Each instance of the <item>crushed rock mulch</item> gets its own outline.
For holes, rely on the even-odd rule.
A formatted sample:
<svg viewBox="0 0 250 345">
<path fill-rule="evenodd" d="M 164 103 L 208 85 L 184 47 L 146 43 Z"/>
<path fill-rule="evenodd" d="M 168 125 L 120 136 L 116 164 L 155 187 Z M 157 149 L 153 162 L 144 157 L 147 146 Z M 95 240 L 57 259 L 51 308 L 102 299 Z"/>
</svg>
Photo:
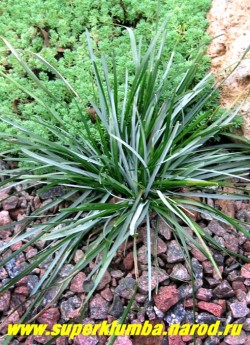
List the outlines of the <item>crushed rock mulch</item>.
<svg viewBox="0 0 250 345">
<path fill-rule="evenodd" d="M 153 324 L 162 323 L 167 331 L 170 324 L 194 323 L 193 304 L 193 292 L 190 273 L 179 246 L 170 229 L 165 223 L 160 221 L 158 238 L 152 231 L 151 237 L 153 258 L 152 281 L 152 301 L 148 302 L 147 240 L 144 226 L 139 229 L 137 241 L 138 255 L 138 291 L 125 323 L 142 323 L 149 319 Z M 222 327 L 229 323 L 240 323 L 244 324 L 241 336 L 203 336 L 196 339 L 196 345 L 237 345 L 250 344 L 250 263 L 241 263 L 210 246 L 213 256 L 219 267 L 223 279 L 219 278 L 212 265 L 200 251 L 189 243 L 189 246 L 195 278 L 194 286 L 195 292 L 195 322 L 200 324 L 205 323 L 211 324 L 220 319 Z M 132 240 L 122 246 L 100 282 L 94 295 L 89 303 L 88 316 L 83 323 L 100 323 L 106 319 L 109 324 L 121 316 L 134 291 L 136 279 L 133 255 L 133 242 Z M 49 308 L 40 314 L 36 322 L 46 324 L 51 328 L 56 323 L 65 324 L 78 317 L 81 304 L 85 297 L 84 283 L 88 274 L 95 265 L 94 261 L 88 268 L 76 275 L 57 303 L 50 303 L 57 292 L 56 285 L 47 291 L 42 305 Z M 0 295 L 0 344 L 4 341 L 8 323 L 17 323 L 25 311 L 28 301 L 15 311 L 19 304 L 24 302 L 43 275 L 52 257 L 48 257 L 47 261 L 43 263 L 30 274 L 18 282 L 15 287 Z M 22 190 L 22 185 L 0 193 L 0 226 L 20 220 L 57 197 L 61 190 L 53 189 L 39 197 L 34 191 L 29 192 Z M 246 256 L 250 257 L 250 240 L 233 228 L 212 219 L 208 216 L 195 213 L 193 217 L 205 231 L 224 247 Z M 7 263 L 0 271 L 0 284 L 4 284 L 28 266 L 34 256 L 45 247 L 46 243 L 39 240 L 34 246 L 30 246 Z M 115 340 L 115 345 L 154 345 L 190 345 L 195 343 L 192 336 L 154 337 L 150 336 L 120 336 Z M 242 221 L 250 222 L 250 203 L 239 201 L 234 202 L 225 200 L 217 201 L 206 199 L 207 203 Z M 60 337 L 55 340 L 55 345 L 106 345 L 109 337 L 101 336 L 86 336 L 80 335 L 71 340 L 67 337 Z M 17 336 L 10 344 L 17 345 L 21 344 L 28 345 L 43 344 L 51 338 L 47 336 Z M 84 248 L 80 247 L 76 252 L 74 259 L 63 267 L 59 274 L 59 279 L 67 277 L 74 265 L 84 257 Z M 17 224 L 14 229 L 0 230 L 0 246 L 10 239 L 20 229 Z M 8 255 L 21 248 L 22 242 L 13 245 L 3 256 Z M 191 234 L 191 230 L 186 226 L 186 231 Z M 154 292 L 158 287 L 158 293 Z"/>
</svg>

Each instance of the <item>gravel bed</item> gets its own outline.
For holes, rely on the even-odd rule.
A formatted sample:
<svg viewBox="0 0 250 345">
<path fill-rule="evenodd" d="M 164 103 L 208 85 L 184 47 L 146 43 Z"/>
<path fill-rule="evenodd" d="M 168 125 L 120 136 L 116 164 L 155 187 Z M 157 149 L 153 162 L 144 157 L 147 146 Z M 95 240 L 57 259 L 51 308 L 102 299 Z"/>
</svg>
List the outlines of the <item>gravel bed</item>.
<svg viewBox="0 0 250 345">
<path fill-rule="evenodd" d="M 154 323 L 163 323 L 167 331 L 170 324 L 194 323 L 191 275 L 178 244 L 166 223 L 160 222 L 158 238 L 152 233 L 152 243 L 158 243 L 151 248 L 155 258 L 152 273 L 152 301 L 148 302 L 147 241 L 144 227 L 139 228 L 137 241 L 139 274 L 138 283 L 138 290 L 126 323 L 142 323 L 146 320 L 150 320 Z M 196 340 L 196 344 L 213 345 L 220 344 L 231 345 L 250 344 L 250 263 L 241 263 L 210 246 L 210 248 L 222 274 L 221 280 L 212 265 L 200 251 L 189 244 L 195 278 L 195 323 L 213 323 L 219 319 L 222 326 L 228 323 L 244 323 L 243 330 L 240 336 L 201 337 Z M 83 323 L 99 323 L 106 320 L 110 323 L 120 317 L 133 292 L 136 282 L 132 248 L 133 244 L 132 239 L 119 250 L 89 303 L 88 316 Z M 52 300 L 57 291 L 56 286 L 47 291 L 43 305 L 48 307 L 37 319 L 37 323 L 46 323 L 51 327 L 56 323 L 66 323 L 78 317 L 81 304 L 86 295 L 84 288 L 87 274 L 94 268 L 94 261 L 86 270 L 77 274 L 58 302 L 54 304 Z M 61 190 L 55 189 L 38 197 L 34 189 L 28 192 L 19 187 L 0 192 L 0 226 L 10 224 L 27 216 L 34 210 L 41 207 L 58 196 Z M 25 304 L 14 312 L 14 309 L 27 298 L 34 287 L 46 272 L 46 268 L 52 258 L 48 260 L 16 284 L 14 288 L 0 295 L 0 335 L 6 335 L 7 323 L 17 323 L 25 311 Z M 225 248 L 250 257 L 250 240 L 233 228 L 196 212 L 193 216 L 203 229 Z M 25 269 L 35 255 L 47 245 L 40 241 L 11 260 L 0 270 L 1 285 Z M 125 336 L 116 338 L 115 345 L 147 344 L 192 345 L 194 340 L 191 336 L 175 337 L 129 337 Z M 207 203 L 220 209 L 229 215 L 245 222 L 250 222 L 250 204 L 242 201 L 214 201 L 208 198 Z M 84 336 L 80 335 L 71 340 L 66 337 L 57 338 L 54 343 L 58 345 L 87 345 L 106 344 L 109 338 L 102 336 Z M 43 344 L 50 339 L 46 336 L 20 336 L 12 341 L 12 345 L 25 344 Z M 60 272 L 58 279 L 66 277 L 74 266 L 84 255 L 84 248 L 79 247 L 73 260 L 64 266 Z M 19 224 L 12 229 L 0 230 L 0 246 L 10 239 L 19 229 Z M 23 243 L 15 243 L 7 253 L 18 250 Z M 154 292 L 158 286 L 158 295 Z M 191 230 L 186 228 L 187 232 L 191 234 Z"/>
</svg>

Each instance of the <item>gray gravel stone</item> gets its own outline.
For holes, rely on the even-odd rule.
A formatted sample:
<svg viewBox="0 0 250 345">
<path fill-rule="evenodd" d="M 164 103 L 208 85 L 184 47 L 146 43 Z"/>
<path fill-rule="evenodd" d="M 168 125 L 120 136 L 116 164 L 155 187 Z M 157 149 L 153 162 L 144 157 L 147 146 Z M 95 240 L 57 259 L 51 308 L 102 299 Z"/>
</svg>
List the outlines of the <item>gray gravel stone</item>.
<svg viewBox="0 0 250 345">
<path fill-rule="evenodd" d="M 28 275 L 27 278 L 27 286 L 30 292 L 36 287 L 39 281 L 39 280 L 38 276 L 34 275 Z"/>
<path fill-rule="evenodd" d="M 210 301 L 212 298 L 213 294 L 212 289 L 210 289 L 200 288 L 197 292 L 196 296 L 199 300 L 206 301 Z"/>
<path fill-rule="evenodd" d="M 144 244 L 143 246 L 139 248 L 137 253 L 138 261 L 139 263 L 147 265 L 146 264 L 148 263 L 148 259 L 147 248 Z"/>
<path fill-rule="evenodd" d="M 184 265 L 180 264 L 176 264 L 173 268 L 173 269 L 170 276 L 171 279 L 183 281 L 188 281 L 190 280 L 190 276 L 187 270 Z"/>
<path fill-rule="evenodd" d="M 205 279 L 209 285 L 209 287 L 213 288 L 219 285 L 220 283 L 220 281 L 216 279 L 208 277 L 205 277 Z"/>
<path fill-rule="evenodd" d="M 218 337 L 212 336 L 207 338 L 206 338 L 204 342 L 204 345 L 219 345 L 220 343 L 220 339 Z"/>
<path fill-rule="evenodd" d="M 166 252 L 167 248 L 167 246 L 165 242 L 158 236 L 156 234 L 155 230 L 151 229 L 150 233 L 150 237 L 151 251 L 154 255 L 159 255 Z M 143 242 L 147 249 L 148 246 L 147 243 L 147 231 L 146 227 L 142 227 L 139 231 L 139 235 Z"/>
<path fill-rule="evenodd" d="M 173 240 L 168 244 L 167 249 L 167 259 L 169 263 L 175 263 L 183 261 L 184 259 L 182 252 L 178 243 L 174 240 Z"/>
<path fill-rule="evenodd" d="M 246 344 L 247 335 L 246 334 L 244 331 L 241 331 L 241 334 L 238 336 L 232 336 L 230 335 L 226 337 L 225 338 L 224 340 L 226 344 L 231 345 L 242 345 Z"/>
<path fill-rule="evenodd" d="M 4 170 L 8 170 L 9 168 L 8 164 L 4 160 L 0 159 L 0 181 L 2 181 L 7 178 L 8 178 L 8 175 L 4 175 L 3 172 Z"/>
<path fill-rule="evenodd" d="M 194 322 L 194 316 L 193 311 L 189 310 L 186 310 L 185 319 L 184 317 L 183 323 L 193 324 Z M 197 313 L 196 314 L 197 316 Z"/>
<path fill-rule="evenodd" d="M 111 282 L 111 276 L 109 272 L 107 271 L 106 271 L 101 279 L 101 280 L 98 285 L 96 289 L 98 291 L 99 291 L 105 288 L 105 286 Z"/>
<path fill-rule="evenodd" d="M 65 195 L 67 191 L 66 190 L 64 187 L 60 186 L 57 186 L 50 188 L 42 193 L 40 188 L 38 191 L 39 196 L 42 200 L 46 200 L 51 198 L 58 197 Z"/>
<path fill-rule="evenodd" d="M 226 281 L 224 281 L 216 287 L 213 292 L 214 296 L 218 298 L 229 298 L 234 296 L 235 294 L 234 290 L 232 288 L 228 282 Z"/>
<path fill-rule="evenodd" d="M 165 318 L 164 318 L 168 323 L 169 324 L 181 324 L 184 319 L 185 319 L 186 313 L 186 312 L 182 304 L 179 303 L 170 309 L 171 310 L 167 312 Z"/>
<path fill-rule="evenodd" d="M 159 218 L 158 226 L 159 228 L 159 232 L 166 240 L 170 240 L 172 236 L 172 234 L 171 230 L 167 224 L 161 219 L 163 218 Z"/>
<path fill-rule="evenodd" d="M 130 299 L 134 292 L 136 284 L 136 280 L 131 277 L 125 277 L 125 278 L 120 280 L 119 283 L 119 284 L 115 289 L 115 293 L 119 295 L 121 297 L 128 299 Z"/>
<path fill-rule="evenodd" d="M 245 323 L 244 321 L 243 328 L 244 330 L 249 332 L 250 330 L 250 318 L 246 318 Z"/>
<path fill-rule="evenodd" d="M 187 284 L 184 284 L 182 285 L 178 288 L 180 299 L 187 299 L 193 296 L 193 290 L 192 286 Z"/>
<path fill-rule="evenodd" d="M 223 226 L 221 226 L 219 222 L 215 220 L 213 220 L 209 223 L 208 228 L 211 232 L 217 236 L 219 236 L 223 237 L 224 233 L 225 235 L 227 231 Z"/>
<path fill-rule="evenodd" d="M 109 314 L 113 316 L 117 319 L 122 315 L 124 308 L 121 300 L 119 296 L 118 295 L 114 295 L 113 302 L 109 310 Z"/>
<path fill-rule="evenodd" d="M 151 285 L 151 290 L 155 289 L 158 283 L 162 283 L 162 282 L 167 280 L 169 277 L 165 270 L 161 269 L 152 268 Z M 138 287 L 140 292 L 143 293 L 148 293 L 148 270 L 147 270 L 143 272 L 142 276 L 139 277 L 138 282 Z"/>
<path fill-rule="evenodd" d="M 192 269 L 194 273 L 195 277 L 195 279 L 203 279 L 203 267 L 196 258 L 192 258 Z"/>
<path fill-rule="evenodd" d="M 106 319 L 109 311 L 110 305 L 110 303 L 103 298 L 100 294 L 96 294 L 91 301 L 89 305 L 90 305 L 90 317 L 94 319 Z"/>
<path fill-rule="evenodd" d="M 236 253 L 238 253 L 239 247 L 239 242 L 238 238 L 234 235 L 232 235 L 228 233 L 227 232 L 224 236 L 225 243 L 225 247 L 230 250 Z"/>
<path fill-rule="evenodd" d="M 58 286 L 54 286 L 52 287 L 48 290 L 47 291 L 45 294 L 42 305 L 45 306 L 49 305 L 47 304 L 49 303 L 55 298 L 60 289 L 60 287 Z"/>
<path fill-rule="evenodd" d="M 110 272 L 111 276 L 112 277 L 118 279 L 122 278 L 124 276 L 124 272 L 123 272 L 120 270 L 113 270 Z"/>
<path fill-rule="evenodd" d="M 62 316 L 66 321 L 69 320 L 69 316 L 73 311 L 81 306 L 81 302 L 79 298 L 77 296 L 73 296 L 62 302 L 61 301 L 60 308 L 61 314 Z"/>
<path fill-rule="evenodd" d="M 11 196 L 3 201 L 2 204 L 3 210 L 6 211 L 12 210 L 16 208 L 19 200 L 18 197 L 13 195 L 14 196 Z"/>
<path fill-rule="evenodd" d="M 207 313 L 201 313 L 197 315 L 196 322 L 200 324 L 206 323 L 204 324 L 211 324 L 215 323 L 218 319 L 218 317 L 212 315 Z"/>
<path fill-rule="evenodd" d="M 71 272 L 74 267 L 72 264 L 67 264 L 63 266 L 58 275 L 60 276 L 58 277 L 65 278 L 69 276 Z"/>
<path fill-rule="evenodd" d="M 7 263 L 6 263 L 5 267 L 11 279 L 12 278 L 16 277 L 19 274 L 30 265 L 26 262 L 21 262 L 19 265 L 17 262 L 18 258 L 13 258 Z"/>
<path fill-rule="evenodd" d="M 239 210 L 236 215 L 236 218 L 243 222 L 250 222 L 250 208 L 249 210 L 245 209 L 241 209 L 243 210 Z"/>
<path fill-rule="evenodd" d="M 245 317 L 249 312 L 250 311 L 246 304 L 241 302 L 235 302 L 237 303 L 232 303 L 231 302 L 230 307 L 232 314 L 232 316 L 235 318 Z"/>
</svg>

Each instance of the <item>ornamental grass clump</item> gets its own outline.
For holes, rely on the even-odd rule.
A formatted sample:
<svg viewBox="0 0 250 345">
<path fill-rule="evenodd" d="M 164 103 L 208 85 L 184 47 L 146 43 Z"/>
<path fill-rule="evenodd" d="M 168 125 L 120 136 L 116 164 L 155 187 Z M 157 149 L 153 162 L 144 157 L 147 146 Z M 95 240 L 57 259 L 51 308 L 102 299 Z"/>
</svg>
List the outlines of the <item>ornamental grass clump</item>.
<svg viewBox="0 0 250 345">
<path fill-rule="evenodd" d="M 1 184 L 2 189 L 19 186 L 38 189 L 42 193 L 58 185 L 64 189 L 64 194 L 34 212 L 23 220 L 23 226 L 10 242 L 3 244 L 1 252 L 20 241 L 24 241 L 22 247 L 13 253 L 5 256 L 0 265 L 3 266 L 26 248 L 41 240 L 46 242 L 45 248 L 38 253 L 24 270 L 1 286 L 0 292 L 7 290 L 50 257 L 46 272 L 32 291 L 29 306 L 22 319 L 30 320 L 41 310 L 46 292 L 53 286 L 57 287 L 57 299 L 61 296 L 74 276 L 95 260 L 95 267 L 88 276 L 87 294 L 83 304 L 83 310 L 118 250 L 130 237 L 136 239 L 137 230 L 143 223 L 147 234 L 148 282 L 149 299 L 151 299 L 151 278 L 152 260 L 150 241 L 151 231 L 158 231 L 151 227 L 151 214 L 169 226 L 178 242 L 191 269 L 189 245 L 196 246 L 214 266 L 219 275 L 218 267 L 208 245 L 241 259 L 245 258 L 223 247 L 194 220 L 192 211 L 197 211 L 230 226 L 250 238 L 249 232 L 241 221 L 232 218 L 205 202 L 206 198 L 233 200 L 245 200 L 250 198 L 245 186 L 249 184 L 250 155 L 249 142 L 211 144 L 209 140 L 219 133 L 225 132 L 241 107 L 233 107 L 218 116 L 219 108 L 205 112 L 201 111 L 216 90 L 207 87 L 210 82 L 209 74 L 194 85 L 194 78 L 203 54 L 199 51 L 179 84 L 174 87 L 168 99 L 163 96 L 169 79 L 174 52 L 167 63 L 161 59 L 164 50 L 166 33 L 163 27 L 155 36 L 144 54 L 140 50 L 132 30 L 128 28 L 134 66 L 134 74 L 125 73 L 123 103 L 118 102 L 118 90 L 115 57 L 110 67 L 103 56 L 101 60 L 101 67 L 95 56 L 89 32 L 86 32 L 97 96 L 91 103 L 96 116 L 95 123 L 99 140 L 93 137 L 84 116 L 78 137 L 72 137 L 65 129 L 63 122 L 54 109 L 35 96 L 35 100 L 47 110 L 48 119 L 36 118 L 37 123 L 45 127 L 51 134 L 53 141 L 44 138 L 15 123 L 5 119 L 3 114 L 1 120 L 17 129 L 19 133 L 12 136 L 2 133 L 0 137 L 13 144 L 13 148 L 1 155 L 7 160 L 25 161 L 25 165 L 2 173 L 9 176 Z M 24 68 L 34 84 L 57 102 L 32 71 L 11 44 L 5 40 L 6 45 Z M 82 105 L 80 97 L 59 72 L 39 55 L 35 54 L 62 82 L 69 92 L 74 96 L 80 115 Z M 77 262 L 66 279 L 58 278 L 58 273 L 65 264 L 70 263 L 78 247 L 85 248 L 84 257 Z M 222 192 L 224 186 L 232 186 L 239 191 L 233 194 Z M 70 206 L 61 208 L 54 214 L 50 210 L 64 201 Z M 32 98 L 33 93 L 19 85 Z M 163 73 L 159 73 L 161 65 L 165 65 Z M 57 126 L 51 123 L 50 118 L 57 121 Z M 185 227 L 189 227 L 194 235 L 186 231 Z M 46 213 L 46 221 L 37 222 L 43 218 Z M 12 80 L 7 73 L 5 78 Z M 83 128 L 86 135 L 81 134 Z"/>
</svg>

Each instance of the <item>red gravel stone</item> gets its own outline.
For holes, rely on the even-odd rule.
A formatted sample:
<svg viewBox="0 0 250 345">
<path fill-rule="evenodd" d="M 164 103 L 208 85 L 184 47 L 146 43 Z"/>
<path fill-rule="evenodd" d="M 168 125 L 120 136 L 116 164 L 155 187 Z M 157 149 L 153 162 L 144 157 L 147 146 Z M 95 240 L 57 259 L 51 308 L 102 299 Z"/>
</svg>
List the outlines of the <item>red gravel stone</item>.
<svg viewBox="0 0 250 345">
<path fill-rule="evenodd" d="M 40 208 L 41 204 L 41 200 L 40 200 L 39 196 L 35 196 L 33 200 L 34 208 L 36 209 Z"/>
<path fill-rule="evenodd" d="M 99 294 L 96 294 L 90 303 L 90 317 L 94 319 L 106 319 L 109 309 L 110 304 Z"/>
<path fill-rule="evenodd" d="M 123 260 L 123 265 L 125 269 L 126 270 L 131 270 L 134 266 L 133 252 L 129 252 Z"/>
<path fill-rule="evenodd" d="M 124 272 L 123 272 L 120 270 L 112 270 L 110 273 L 112 278 L 119 279 L 120 279 L 124 276 Z"/>
<path fill-rule="evenodd" d="M 234 203 L 233 203 L 229 200 L 216 200 L 216 205 L 220 207 L 218 208 L 225 213 L 227 215 L 232 218 L 235 218 L 235 207 Z"/>
<path fill-rule="evenodd" d="M 167 245 L 166 244 L 161 238 L 157 237 L 155 232 L 151 230 L 150 235 L 151 251 L 153 254 L 156 250 L 156 253 L 154 253 L 158 255 L 164 253 L 165 253 L 167 249 Z M 145 227 L 144 227 L 139 230 L 139 236 L 142 240 L 146 248 L 147 248 L 147 231 Z"/>
<path fill-rule="evenodd" d="M 79 336 L 78 334 L 78 336 L 74 338 L 74 340 L 73 344 L 76 345 L 94 345 L 98 344 L 98 340 L 97 336 L 85 336 L 80 334 Z"/>
<path fill-rule="evenodd" d="M 107 288 L 101 291 L 100 293 L 103 298 L 108 301 L 111 302 L 113 298 L 113 295 L 110 289 L 110 288 L 107 287 Z"/>
<path fill-rule="evenodd" d="M 207 260 L 206 256 L 197 248 L 196 247 L 192 247 L 191 252 L 196 259 L 201 262 L 203 262 Z"/>
<path fill-rule="evenodd" d="M 129 337 L 127 336 L 118 336 L 114 343 L 114 345 L 133 345 L 133 344 Z"/>
<path fill-rule="evenodd" d="M 9 197 L 9 194 L 5 191 L 1 192 L 0 190 L 0 203 L 5 199 Z"/>
<path fill-rule="evenodd" d="M 177 336 L 168 336 L 168 344 L 171 345 L 185 345 L 185 344 L 181 337 L 176 335 Z"/>
<path fill-rule="evenodd" d="M 51 337 L 53 336 L 49 336 L 43 335 L 41 336 L 34 336 L 34 338 L 33 338 L 36 342 L 40 344 L 44 344 L 53 338 Z"/>
<path fill-rule="evenodd" d="M 214 279 L 218 280 L 222 279 L 221 278 L 215 269 L 214 268 L 213 277 Z M 219 266 L 218 268 L 220 273 L 222 274 L 220 275 L 222 275 L 224 267 L 223 266 Z"/>
<path fill-rule="evenodd" d="M 219 284 L 213 291 L 214 296 L 218 298 L 229 298 L 234 296 L 235 294 L 234 290 L 232 288 L 228 282 L 228 281 L 225 280 Z"/>
<path fill-rule="evenodd" d="M 17 286 L 27 285 L 28 281 L 28 278 L 29 277 L 25 276 L 19 280 L 19 281 L 14 285 Z"/>
<path fill-rule="evenodd" d="M 8 333 L 7 332 L 8 324 L 13 324 L 18 323 L 18 322 L 20 318 L 19 313 L 16 311 L 10 310 L 9 313 L 10 314 L 7 319 L 4 319 L 4 321 L 1 325 L 0 323 L 0 332 L 2 332 L 4 334 Z"/>
<path fill-rule="evenodd" d="M 239 241 L 237 237 L 228 233 L 223 236 L 223 237 L 225 241 L 225 247 L 230 250 L 236 253 L 238 253 L 239 243 Z"/>
<path fill-rule="evenodd" d="M 74 260 L 76 264 L 77 263 L 81 260 L 82 260 L 84 256 L 84 252 L 82 250 L 78 249 L 77 251 L 76 249 L 76 252 L 74 256 Z"/>
<path fill-rule="evenodd" d="M 1 211 L 0 214 L 0 226 L 2 226 L 10 224 L 12 221 L 9 215 L 9 212 L 7 211 Z M 3 229 L 5 230 L 0 230 L 0 239 L 4 240 L 8 239 L 11 234 L 9 230 L 7 229 Z"/>
<path fill-rule="evenodd" d="M 27 260 L 33 258 L 38 252 L 39 251 L 35 248 L 32 248 L 26 252 L 26 258 Z"/>
<path fill-rule="evenodd" d="M 246 265 L 245 263 L 241 269 L 241 276 L 243 276 L 245 278 L 250 278 L 250 263 L 246 263 Z"/>
<path fill-rule="evenodd" d="M 71 284 L 70 285 L 70 291 L 78 293 L 80 293 L 84 292 L 83 284 L 86 279 L 86 277 L 85 273 L 81 272 L 79 272 L 72 280 Z"/>
<path fill-rule="evenodd" d="M 245 252 L 250 252 L 250 240 L 246 240 L 243 245 L 243 248 Z"/>
<path fill-rule="evenodd" d="M 159 218 L 159 222 L 158 224 L 159 228 L 159 232 L 166 240 L 170 240 L 172 236 L 172 234 L 171 230 L 168 225 L 164 222 L 162 218 Z"/>
<path fill-rule="evenodd" d="M 221 317 L 222 315 L 222 306 L 214 303 L 205 302 L 203 301 L 199 301 L 197 305 L 200 309 L 204 310 L 218 317 Z"/>
<path fill-rule="evenodd" d="M 243 282 L 239 281 L 234 281 L 233 280 L 232 285 L 233 290 L 241 290 L 245 292 L 247 292 L 247 290 Z"/>
<path fill-rule="evenodd" d="M 63 336 L 56 339 L 56 345 L 68 345 L 68 337 L 65 337 Z"/>
<path fill-rule="evenodd" d="M 226 312 L 226 309 L 227 305 L 226 300 L 220 299 L 218 300 L 217 300 L 214 302 L 222 307 L 222 314 Z"/>
<path fill-rule="evenodd" d="M 34 343 L 34 336 L 31 336 L 27 337 L 27 339 L 25 341 L 24 345 L 33 345 Z"/>
<path fill-rule="evenodd" d="M 14 291 L 15 294 L 20 294 L 26 296 L 27 296 L 31 293 L 30 292 L 27 286 L 21 285 L 23 286 L 16 287 Z"/>
<path fill-rule="evenodd" d="M 53 325 L 57 323 L 57 322 L 60 318 L 60 312 L 58 308 L 51 308 L 46 310 L 42 313 L 40 315 L 38 318 L 38 322 L 42 324 L 48 324 L 48 328 L 50 329 L 54 326 Z"/>
<path fill-rule="evenodd" d="M 138 262 L 142 264 L 147 265 L 148 261 L 148 251 L 146 246 L 144 245 L 138 249 L 138 254 L 137 252 L 138 258 Z"/>
<path fill-rule="evenodd" d="M 184 257 L 179 244 L 174 240 L 173 240 L 168 243 L 167 252 L 167 257 L 168 263 L 175 263 L 180 262 L 184 260 Z"/>
<path fill-rule="evenodd" d="M 209 223 L 208 228 L 213 233 L 218 236 L 222 236 L 223 237 L 226 233 L 227 230 L 223 227 L 222 227 L 218 221 L 214 220 L 213 220 Z"/>
<path fill-rule="evenodd" d="M 139 293 L 137 295 L 136 293 L 135 300 L 139 303 L 144 303 L 147 298 L 147 296 Z"/>
<path fill-rule="evenodd" d="M 140 336 L 142 335 L 136 336 L 134 337 L 133 341 L 133 345 L 142 345 L 140 344 L 147 345 L 162 345 L 163 341 L 163 335 L 164 334 L 155 336 L 148 334 L 150 335 L 144 336 Z M 165 330 L 165 326 L 164 322 L 160 319 L 155 319 L 148 322 L 153 326 L 153 327 L 158 324 L 160 324 L 162 325 L 162 329 L 163 333 Z"/>
<path fill-rule="evenodd" d="M 2 206 L 4 211 L 12 210 L 16 208 L 18 203 L 18 197 L 16 196 L 12 196 L 2 202 Z"/>
<path fill-rule="evenodd" d="M 10 305 L 10 301 L 11 295 L 9 291 L 7 291 L 0 294 L 0 311 L 8 311 Z"/>
<path fill-rule="evenodd" d="M 8 274 L 4 267 L 0 267 L 0 279 L 4 279 L 7 278 Z"/>
<path fill-rule="evenodd" d="M 11 246 L 11 250 L 14 251 L 18 250 L 22 245 L 23 244 L 22 241 L 20 241 L 12 245 Z"/>
<path fill-rule="evenodd" d="M 183 304 L 185 308 L 188 308 L 193 307 L 193 302 L 194 304 L 193 299 L 194 298 L 191 298 L 184 300 Z"/>
<path fill-rule="evenodd" d="M 171 307 L 177 303 L 179 299 L 179 293 L 175 286 L 163 286 L 165 287 L 160 287 L 157 296 L 155 293 L 154 296 L 153 296 L 155 304 L 156 304 L 157 308 L 164 312 L 168 311 Z"/>
<path fill-rule="evenodd" d="M 159 268 L 159 269 L 152 268 L 151 283 L 151 290 L 153 290 L 157 285 L 157 284 L 162 282 L 168 279 L 169 277 L 165 270 Z M 139 292 L 147 294 L 148 292 L 148 271 L 143 271 L 143 274 L 139 277 L 138 282 L 138 286 Z"/>
<path fill-rule="evenodd" d="M 111 282 L 111 286 L 114 287 L 118 286 L 117 285 L 117 282 L 115 278 L 112 278 Z"/>
<path fill-rule="evenodd" d="M 209 261 L 205 260 L 207 261 L 203 261 L 202 264 L 203 268 L 205 273 L 209 274 L 213 274 L 214 268 L 213 264 Z"/>
<path fill-rule="evenodd" d="M 226 344 L 233 345 L 248 345 L 246 341 L 247 341 L 247 337 L 245 332 L 243 331 L 240 332 L 242 333 L 238 336 L 232 336 L 230 335 L 226 337 L 225 338 L 224 340 Z"/>
<path fill-rule="evenodd" d="M 103 276 L 96 289 L 98 291 L 99 291 L 105 288 L 105 286 L 111 282 L 111 276 L 109 272 L 107 271 L 106 271 Z"/>
<path fill-rule="evenodd" d="M 182 339 L 185 343 L 190 342 L 192 339 L 193 341 L 193 336 L 189 335 L 185 336 L 183 336 Z"/>
<path fill-rule="evenodd" d="M 210 301 L 212 297 L 212 289 L 209 289 L 202 288 L 198 289 L 198 291 L 196 295 L 197 299 L 204 301 Z"/>
</svg>

